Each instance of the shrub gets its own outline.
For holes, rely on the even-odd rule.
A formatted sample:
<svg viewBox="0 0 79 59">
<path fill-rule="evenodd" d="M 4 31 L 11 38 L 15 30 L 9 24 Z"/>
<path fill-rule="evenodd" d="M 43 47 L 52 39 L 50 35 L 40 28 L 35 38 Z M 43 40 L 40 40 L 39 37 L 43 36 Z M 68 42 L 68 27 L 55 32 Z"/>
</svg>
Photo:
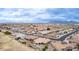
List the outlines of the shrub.
<svg viewBox="0 0 79 59">
<path fill-rule="evenodd" d="M 0 31 L 1 33 L 1 29 Z"/>
<path fill-rule="evenodd" d="M 21 37 L 17 37 L 17 38 L 14 39 L 17 40 L 21 39 Z"/>
<path fill-rule="evenodd" d="M 77 48 L 79 51 L 79 44 L 77 44 Z"/>
<path fill-rule="evenodd" d="M 67 49 L 67 51 L 72 51 L 72 49 Z"/>
<path fill-rule="evenodd" d="M 22 44 L 26 44 L 26 42 L 22 42 Z"/>
<path fill-rule="evenodd" d="M 42 51 L 46 51 L 47 48 L 48 50 L 48 45 L 46 45 L 42 50 Z"/>
<path fill-rule="evenodd" d="M 4 34 L 9 35 L 11 35 L 11 32 L 7 31 L 5 32 L 4 33 Z"/>
<path fill-rule="evenodd" d="M 47 29 L 48 30 L 50 30 L 49 26 Z"/>
</svg>

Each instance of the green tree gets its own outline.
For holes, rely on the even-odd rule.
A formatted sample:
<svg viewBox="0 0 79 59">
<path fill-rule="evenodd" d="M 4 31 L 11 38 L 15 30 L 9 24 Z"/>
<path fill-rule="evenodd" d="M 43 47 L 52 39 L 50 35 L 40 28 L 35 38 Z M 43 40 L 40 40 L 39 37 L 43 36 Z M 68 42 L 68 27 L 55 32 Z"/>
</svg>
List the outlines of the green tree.
<svg viewBox="0 0 79 59">
<path fill-rule="evenodd" d="M 48 49 L 48 45 L 44 45 L 46 46 L 42 49 L 42 51 L 46 51 Z"/>
<path fill-rule="evenodd" d="M 50 30 L 49 26 L 47 29 L 48 30 Z"/>
</svg>

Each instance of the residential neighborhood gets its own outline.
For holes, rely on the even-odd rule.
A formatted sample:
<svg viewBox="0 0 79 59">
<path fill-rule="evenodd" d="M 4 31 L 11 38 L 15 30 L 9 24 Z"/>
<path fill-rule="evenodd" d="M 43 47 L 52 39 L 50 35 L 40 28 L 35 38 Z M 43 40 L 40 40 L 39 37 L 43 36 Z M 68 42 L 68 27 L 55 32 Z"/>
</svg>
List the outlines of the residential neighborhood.
<svg viewBox="0 0 79 59">
<path fill-rule="evenodd" d="M 67 25 L 69 24 L 0 24 L 0 50 L 6 50 L 4 51 L 8 50 L 12 50 L 10 51 L 16 50 L 21 51 L 19 50 L 26 51 L 78 51 L 79 49 L 79 25 L 77 24 L 71 25 L 73 24 Z M 18 43 L 17 44 L 15 43 L 14 42 L 14 41 Z M 21 47 L 22 46 L 24 47 Z"/>
</svg>

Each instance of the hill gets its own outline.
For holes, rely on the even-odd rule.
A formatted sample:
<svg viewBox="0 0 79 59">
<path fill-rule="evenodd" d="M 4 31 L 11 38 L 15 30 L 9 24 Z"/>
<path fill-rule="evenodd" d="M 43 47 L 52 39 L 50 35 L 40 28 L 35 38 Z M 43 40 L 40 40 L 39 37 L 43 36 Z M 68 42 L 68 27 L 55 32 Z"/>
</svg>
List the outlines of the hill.
<svg viewBox="0 0 79 59">
<path fill-rule="evenodd" d="M 25 46 L 17 41 L 15 40 L 14 39 L 14 38 L 9 35 L 5 35 L 5 34 L 0 32 L 0 50 L 3 51 L 1 50 L 6 51 L 31 51 L 35 50 L 27 46 Z"/>
</svg>

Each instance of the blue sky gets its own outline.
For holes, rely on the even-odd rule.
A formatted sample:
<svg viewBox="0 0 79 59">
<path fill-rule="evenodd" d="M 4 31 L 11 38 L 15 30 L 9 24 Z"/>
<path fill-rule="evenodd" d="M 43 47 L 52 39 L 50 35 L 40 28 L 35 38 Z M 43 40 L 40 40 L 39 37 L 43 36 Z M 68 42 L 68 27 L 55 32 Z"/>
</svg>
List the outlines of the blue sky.
<svg viewBox="0 0 79 59">
<path fill-rule="evenodd" d="M 75 21 L 79 22 L 79 9 L 77 8 L 0 8 L 0 23 L 7 23 L 8 22 L 13 23 L 11 22 L 16 23 L 48 23 L 52 21 Z"/>
</svg>

